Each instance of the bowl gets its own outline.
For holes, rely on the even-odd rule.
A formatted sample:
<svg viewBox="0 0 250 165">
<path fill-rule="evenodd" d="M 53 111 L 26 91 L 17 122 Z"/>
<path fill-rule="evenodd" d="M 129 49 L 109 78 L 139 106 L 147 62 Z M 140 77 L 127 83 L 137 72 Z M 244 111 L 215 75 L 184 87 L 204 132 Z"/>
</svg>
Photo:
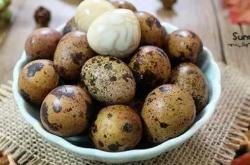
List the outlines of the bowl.
<svg viewBox="0 0 250 165">
<path fill-rule="evenodd" d="M 193 125 L 185 132 L 179 136 L 166 141 L 163 143 L 153 147 L 144 149 L 135 149 L 127 151 L 119 152 L 110 152 L 102 151 L 94 148 L 90 148 L 74 145 L 78 142 L 84 144 L 84 138 L 75 137 L 65 138 L 60 137 L 52 134 L 46 131 L 43 127 L 40 121 L 39 116 L 39 107 L 34 106 L 25 101 L 22 97 L 18 91 L 18 77 L 22 67 L 27 63 L 27 59 L 24 51 L 21 57 L 16 64 L 14 68 L 13 77 L 13 92 L 15 100 L 22 115 L 25 120 L 45 139 L 49 142 L 60 147 L 78 155 L 86 159 L 94 160 L 113 163 L 121 163 L 144 160 L 152 158 L 169 151 L 175 148 L 183 143 L 193 136 L 200 128 L 206 124 L 214 112 L 216 105 L 218 102 L 221 90 L 220 79 L 220 71 L 217 64 L 214 60 L 212 53 L 205 47 L 203 47 L 203 51 L 198 60 L 198 65 L 202 70 L 206 77 L 208 81 L 209 87 L 209 102 L 207 105 L 197 117 Z M 177 27 L 167 23 L 161 23 L 166 29 L 168 33 L 177 30 Z M 62 26 L 58 28 L 58 31 L 62 31 Z"/>
</svg>

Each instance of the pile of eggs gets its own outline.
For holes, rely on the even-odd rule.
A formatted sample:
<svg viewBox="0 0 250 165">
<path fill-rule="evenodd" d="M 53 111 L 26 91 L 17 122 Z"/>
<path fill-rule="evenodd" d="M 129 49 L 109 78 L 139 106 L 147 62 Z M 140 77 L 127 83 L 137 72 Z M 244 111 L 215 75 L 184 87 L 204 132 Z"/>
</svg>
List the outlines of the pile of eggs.
<svg viewBox="0 0 250 165">
<path fill-rule="evenodd" d="M 196 65 L 197 59 L 203 48 L 201 39 L 194 33 L 188 30 L 178 30 L 168 34 L 157 18 L 146 12 L 138 12 L 131 3 L 120 0 L 111 2 L 104 0 L 85 0 L 77 7 L 75 16 L 65 26 L 62 33 L 50 28 L 43 28 L 35 30 L 26 40 L 25 49 L 29 61 L 22 69 L 19 76 L 19 90 L 21 95 L 32 104 L 40 106 L 40 117 L 43 127 L 51 133 L 63 137 L 70 137 L 78 135 L 89 136 L 94 146 L 99 149 L 112 152 L 128 150 L 136 147 L 141 141 L 145 141 L 149 144 L 158 144 L 178 136 L 187 130 L 193 123 L 197 114 L 205 107 L 208 101 L 208 90 L 207 81 L 201 70 Z"/>
</svg>

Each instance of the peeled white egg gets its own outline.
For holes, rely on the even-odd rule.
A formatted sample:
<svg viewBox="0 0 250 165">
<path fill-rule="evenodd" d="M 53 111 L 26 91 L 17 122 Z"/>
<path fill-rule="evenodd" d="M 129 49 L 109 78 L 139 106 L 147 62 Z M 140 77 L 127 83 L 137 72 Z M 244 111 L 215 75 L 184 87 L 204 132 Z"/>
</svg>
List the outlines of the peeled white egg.
<svg viewBox="0 0 250 165">
<path fill-rule="evenodd" d="M 118 58 L 123 58 L 127 56 L 137 49 L 140 43 L 141 38 L 141 34 L 140 25 L 138 20 L 134 13 L 130 10 L 124 9 L 117 9 L 110 11 L 106 12 L 93 21 L 88 30 L 87 35 L 88 42 L 91 48 L 101 55 L 107 55 L 114 56 Z"/>
<path fill-rule="evenodd" d="M 105 12 L 115 9 L 115 7 L 109 2 L 105 0 L 84 0 L 84 1 L 80 3 L 76 10 L 75 17 L 75 21 L 78 28 L 83 31 L 87 31 L 91 23 L 99 16 Z"/>
</svg>

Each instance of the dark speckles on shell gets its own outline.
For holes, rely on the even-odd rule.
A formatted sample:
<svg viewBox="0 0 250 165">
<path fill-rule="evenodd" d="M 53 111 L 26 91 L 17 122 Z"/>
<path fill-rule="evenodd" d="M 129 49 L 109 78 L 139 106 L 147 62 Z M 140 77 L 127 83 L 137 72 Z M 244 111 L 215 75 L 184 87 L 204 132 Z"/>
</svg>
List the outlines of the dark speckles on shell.
<svg viewBox="0 0 250 165">
<path fill-rule="evenodd" d="M 140 64 L 138 62 L 134 62 L 133 67 L 134 70 L 136 71 L 140 70 Z"/>
<path fill-rule="evenodd" d="M 44 64 L 40 63 L 34 63 L 30 65 L 29 65 L 27 69 L 28 69 L 27 74 L 28 77 L 33 77 L 36 73 L 37 72 L 41 70 L 43 68 Z"/>
<path fill-rule="evenodd" d="M 82 61 L 84 60 L 82 60 L 84 55 L 82 54 L 84 53 L 80 52 L 78 53 L 74 53 L 70 55 L 72 59 L 73 62 L 77 65 L 82 65 Z"/>
<path fill-rule="evenodd" d="M 161 28 L 162 28 L 161 23 L 160 24 L 159 20 L 155 19 L 155 21 L 156 27 Z"/>
<path fill-rule="evenodd" d="M 133 125 L 129 123 L 125 123 L 123 126 L 122 130 L 124 130 L 122 131 L 128 133 L 132 132 L 133 128 Z"/>
<path fill-rule="evenodd" d="M 108 63 L 104 65 L 104 68 L 108 70 L 112 70 L 113 66 L 112 67 L 112 63 Z"/>
<path fill-rule="evenodd" d="M 53 131 L 57 131 L 58 129 L 62 127 L 63 126 L 54 123 L 50 123 L 48 119 L 48 106 L 46 102 L 43 102 L 42 106 L 41 107 L 41 116 L 43 121 L 46 125 L 50 129 Z"/>
<path fill-rule="evenodd" d="M 163 128 L 167 128 L 168 126 L 169 125 L 163 122 L 160 122 L 160 127 Z"/>
<path fill-rule="evenodd" d="M 117 152 L 120 146 L 119 144 L 110 144 L 109 146 L 108 144 L 108 149 L 111 151 L 115 152 L 116 150 Z"/>
<path fill-rule="evenodd" d="M 79 116 L 80 118 L 84 118 L 84 114 L 81 110 L 79 113 Z"/>
<path fill-rule="evenodd" d="M 146 19 L 146 23 L 149 27 L 153 28 L 152 27 L 155 21 L 155 18 L 153 17 L 149 17 Z"/>
<path fill-rule="evenodd" d="M 100 147 L 104 147 L 104 145 L 102 141 L 98 141 L 98 143 Z"/>
<path fill-rule="evenodd" d="M 111 118 L 113 115 L 110 113 L 108 113 L 107 116 L 107 118 Z"/>
<path fill-rule="evenodd" d="M 179 97 L 176 99 L 179 101 L 183 101 L 183 99 Z"/>
<path fill-rule="evenodd" d="M 118 79 L 114 76 L 113 76 L 111 77 L 110 78 L 111 83 L 112 82 L 117 80 Z"/>
<path fill-rule="evenodd" d="M 73 88 L 72 90 L 69 86 L 69 88 L 66 86 L 61 86 L 57 88 L 52 91 L 51 94 L 55 96 L 59 99 L 63 96 L 71 98 L 74 98 L 75 96 L 75 92 L 74 94 Z"/>
</svg>

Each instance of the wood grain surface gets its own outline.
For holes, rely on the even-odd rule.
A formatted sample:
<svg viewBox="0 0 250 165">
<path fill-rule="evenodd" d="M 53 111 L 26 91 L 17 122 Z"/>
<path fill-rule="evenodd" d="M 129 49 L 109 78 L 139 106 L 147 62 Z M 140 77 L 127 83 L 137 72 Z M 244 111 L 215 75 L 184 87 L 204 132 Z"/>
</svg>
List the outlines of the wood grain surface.
<svg viewBox="0 0 250 165">
<path fill-rule="evenodd" d="M 178 0 L 172 11 L 166 10 L 164 9 L 160 0 L 128 0 L 136 6 L 138 10 L 151 12 L 155 15 L 162 21 L 169 22 L 181 28 L 189 29 L 200 35 L 204 43 L 213 53 L 217 61 L 221 61 L 227 64 L 235 66 L 246 73 L 250 73 L 250 65 L 248 64 L 250 61 L 250 47 L 242 47 L 230 46 L 227 44 L 234 43 L 241 44 L 242 41 L 234 41 L 232 36 L 233 32 L 250 35 L 250 27 L 248 26 L 233 25 L 229 22 L 225 11 L 222 7 L 219 0 Z M 11 25 L 5 27 L 5 38 L 0 47 L 0 84 L 12 78 L 12 72 L 15 63 L 20 56 L 23 50 L 25 40 L 35 27 L 33 16 L 34 10 L 41 5 L 49 9 L 52 13 L 52 20 L 50 26 L 53 27 L 57 27 L 65 22 L 74 15 L 74 10 L 76 6 L 81 0 L 13 0 L 11 6 L 11 10 L 13 13 L 13 17 Z"/>
</svg>

